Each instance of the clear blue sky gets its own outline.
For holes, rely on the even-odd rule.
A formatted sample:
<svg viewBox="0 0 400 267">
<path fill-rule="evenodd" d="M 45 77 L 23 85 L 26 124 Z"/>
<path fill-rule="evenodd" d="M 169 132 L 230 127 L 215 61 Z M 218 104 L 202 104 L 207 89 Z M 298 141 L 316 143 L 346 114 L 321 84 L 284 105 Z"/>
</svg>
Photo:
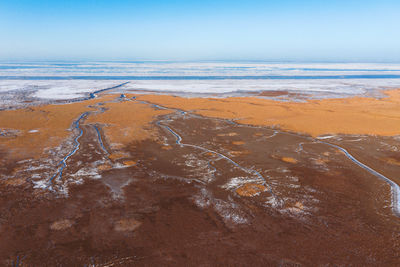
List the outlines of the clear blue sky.
<svg viewBox="0 0 400 267">
<path fill-rule="evenodd" d="M 121 60 L 151 59 L 190 60 L 288 60 L 311 61 L 389 61 L 400 62 L 400 0 L 242 0 L 201 0 L 197 1 L 183 0 L 146 0 L 140 1 L 126 0 L 0 0 L 0 59 L 44 59 L 74 60 L 78 59 Z"/>
</svg>

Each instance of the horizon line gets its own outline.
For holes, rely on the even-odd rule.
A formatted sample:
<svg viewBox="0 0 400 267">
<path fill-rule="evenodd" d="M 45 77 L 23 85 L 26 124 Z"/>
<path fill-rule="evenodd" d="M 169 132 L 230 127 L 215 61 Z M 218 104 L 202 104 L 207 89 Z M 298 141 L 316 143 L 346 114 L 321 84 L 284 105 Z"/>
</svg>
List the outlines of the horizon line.
<svg viewBox="0 0 400 267">
<path fill-rule="evenodd" d="M 110 62 L 129 63 L 152 62 L 158 62 L 162 63 L 173 62 L 231 62 L 266 63 L 370 63 L 383 64 L 387 63 L 396 64 L 400 64 L 400 60 L 322 60 L 306 60 L 284 59 L 274 59 L 276 60 L 268 59 L 82 59 L 42 59 L 0 59 L 0 63 L 19 63 L 42 62 Z"/>
</svg>

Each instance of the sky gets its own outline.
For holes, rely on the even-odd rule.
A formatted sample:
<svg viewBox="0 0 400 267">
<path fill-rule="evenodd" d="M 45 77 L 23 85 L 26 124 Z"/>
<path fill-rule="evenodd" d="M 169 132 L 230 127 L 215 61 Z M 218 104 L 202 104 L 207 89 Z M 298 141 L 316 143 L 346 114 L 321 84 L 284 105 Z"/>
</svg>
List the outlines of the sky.
<svg viewBox="0 0 400 267">
<path fill-rule="evenodd" d="M 199 1 L 183 0 L 139 0 L 0 0 L 0 60 L 260 60 L 271 61 L 400 62 L 400 0 L 243 0 L 203 0 Z"/>
</svg>

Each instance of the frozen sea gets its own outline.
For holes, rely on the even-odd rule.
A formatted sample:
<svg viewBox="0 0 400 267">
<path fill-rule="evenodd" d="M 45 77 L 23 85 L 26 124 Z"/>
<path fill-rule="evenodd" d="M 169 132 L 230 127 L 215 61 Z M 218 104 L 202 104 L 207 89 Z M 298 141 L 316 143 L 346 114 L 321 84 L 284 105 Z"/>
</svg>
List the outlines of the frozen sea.
<svg viewBox="0 0 400 267">
<path fill-rule="evenodd" d="M 368 94 L 375 93 L 381 89 L 400 88 L 400 64 L 376 63 L 295 63 L 273 62 L 186 62 L 164 61 L 96 62 L 45 62 L 0 62 L 0 94 L 29 93 L 30 97 L 44 99 L 71 99 L 84 96 L 93 91 L 114 86 L 128 81 L 129 83 L 118 90 L 127 90 L 156 91 L 174 93 L 184 93 L 190 95 L 205 95 L 218 93 L 227 95 L 231 95 L 251 91 L 265 91 L 278 90 L 310 93 L 324 97 L 337 97 Z"/>
</svg>

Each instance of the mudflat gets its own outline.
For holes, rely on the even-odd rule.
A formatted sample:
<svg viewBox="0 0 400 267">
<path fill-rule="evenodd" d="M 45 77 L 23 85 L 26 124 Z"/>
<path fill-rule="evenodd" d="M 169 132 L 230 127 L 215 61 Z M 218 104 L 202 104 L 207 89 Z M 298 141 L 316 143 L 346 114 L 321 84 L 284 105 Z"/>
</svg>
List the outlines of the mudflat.
<svg viewBox="0 0 400 267">
<path fill-rule="evenodd" d="M 189 98 L 167 95 L 127 93 L 123 95 L 101 94 L 96 98 L 73 103 L 34 106 L 0 112 L 0 261 L 2 265 L 37 266 L 69 266 L 204 265 L 303 266 L 316 265 L 395 266 L 400 264 L 400 219 L 395 211 L 398 204 L 396 185 L 400 183 L 400 90 L 390 90 L 381 98 L 356 97 L 339 99 L 305 100 L 301 102 L 271 100 L 262 97 L 278 94 L 244 97 L 216 98 Z"/>
</svg>

